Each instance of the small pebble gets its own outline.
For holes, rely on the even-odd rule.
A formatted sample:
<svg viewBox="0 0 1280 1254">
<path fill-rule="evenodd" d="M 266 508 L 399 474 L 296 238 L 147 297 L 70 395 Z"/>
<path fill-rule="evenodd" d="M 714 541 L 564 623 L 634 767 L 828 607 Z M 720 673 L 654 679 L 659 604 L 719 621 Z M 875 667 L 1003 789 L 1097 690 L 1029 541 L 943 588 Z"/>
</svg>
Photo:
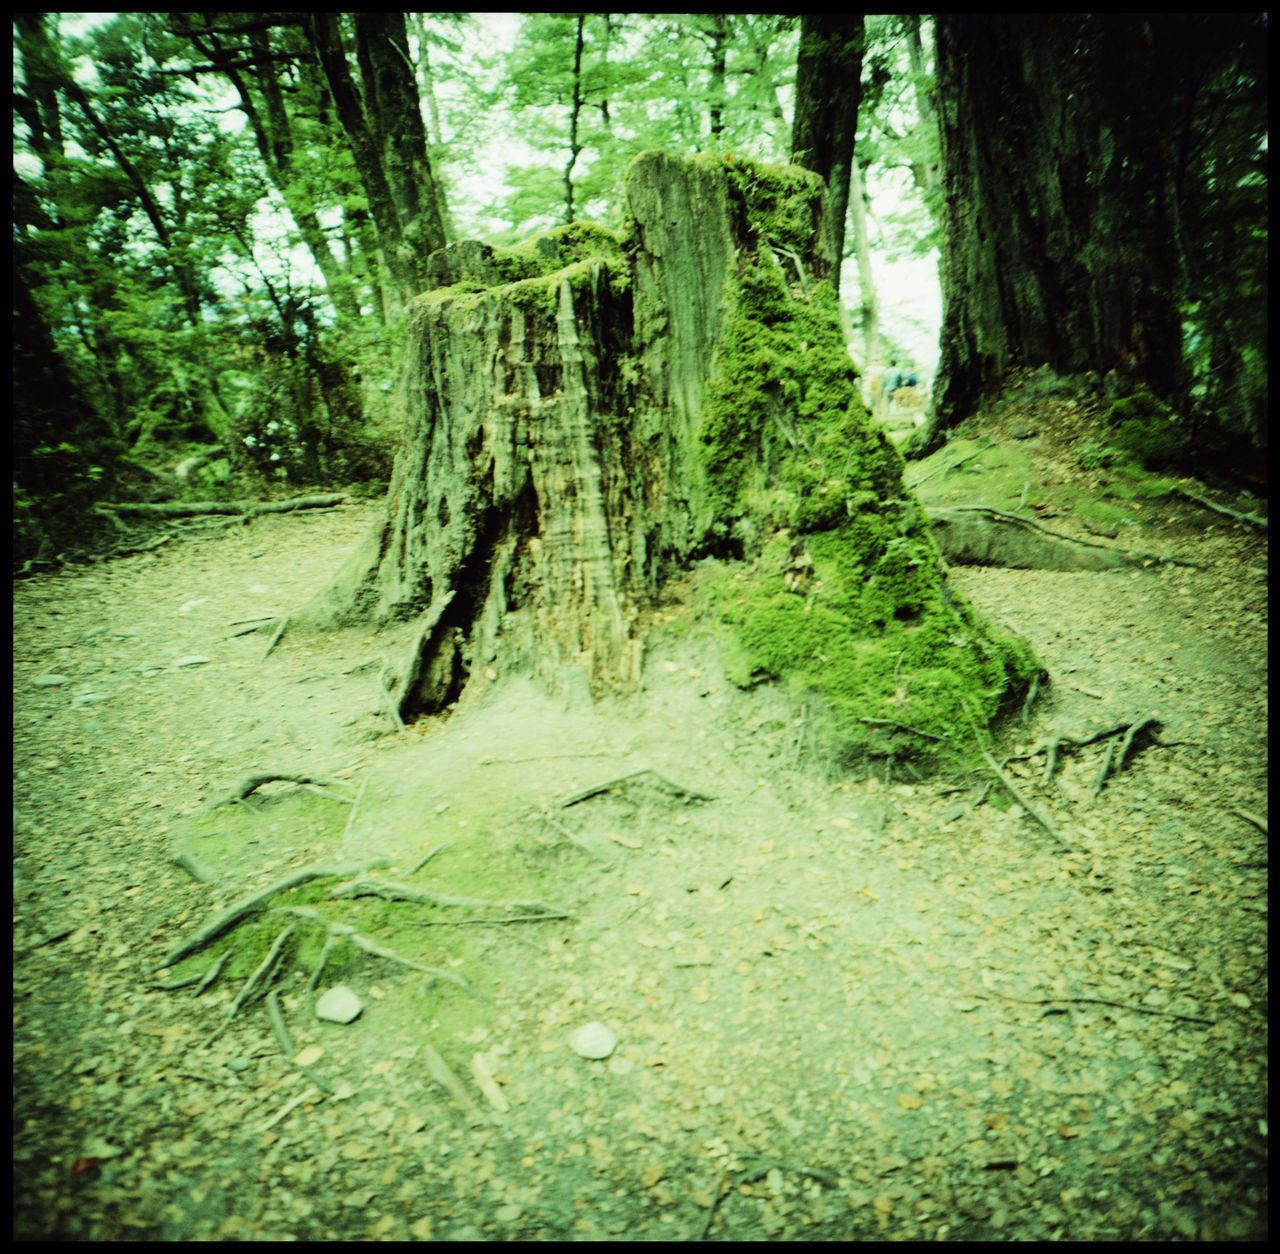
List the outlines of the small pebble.
<svg viewBox="0 0 1280 1254">
<path fill-rule="evenodd" d="M 362 1013 L 363 1005 L 354 992 L 345 986 L 335 986 L 322 995 L 316 1005 L 316 1016 L 322 1020 L 339 1023 L 350 1023 Z"/>
<path fill-rule="evenodd" d="M 617 1037 L 606 1025 L 594 1020 L 574 1030 L 569 1037 L 570 1047 L 581 1057 L 593 1059 L 604 1059 L 610 1057 L 617 1045 Z"/>
</svg>

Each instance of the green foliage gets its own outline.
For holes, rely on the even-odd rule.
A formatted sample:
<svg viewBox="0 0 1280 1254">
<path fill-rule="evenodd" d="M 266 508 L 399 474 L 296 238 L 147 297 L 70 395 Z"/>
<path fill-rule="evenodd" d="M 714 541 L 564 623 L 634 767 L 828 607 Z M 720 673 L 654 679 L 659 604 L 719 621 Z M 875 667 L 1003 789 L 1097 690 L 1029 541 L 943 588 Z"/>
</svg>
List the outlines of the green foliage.
<svg viewBox="0 0 1280 1254">
<path fill-rule="evenodd" d="M 617 227 L 623 212 L 621 192 L 626 168 L 638 153 L 652 149 L 719 152 L 778 161 L 787 159 L 790 126 L 778 98 L 794 68 L 795 19 L 764 15 L 675 15 L 589 14 L 583 23 L 583 60 L 575 83 L 576 14 L 526 15 L 509 62 L 506 79 L 514 86 L 515 134 L 543 156 L 534 164 L 507 170 L 512 193 L 497 209 L 512 225 L 502 238 L 516 238 L 565 217 L 565 171 L 572 159 L 575 213 Z M 570 149 L 574 94 L 578 99 L 576 153 Z"/>
</svg>

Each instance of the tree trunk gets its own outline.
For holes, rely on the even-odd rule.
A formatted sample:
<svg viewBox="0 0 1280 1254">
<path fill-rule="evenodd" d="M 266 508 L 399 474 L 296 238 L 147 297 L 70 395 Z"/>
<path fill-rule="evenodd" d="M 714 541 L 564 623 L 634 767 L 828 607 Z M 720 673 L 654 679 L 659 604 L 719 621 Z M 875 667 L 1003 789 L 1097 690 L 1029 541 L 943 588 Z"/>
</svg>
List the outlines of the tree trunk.
<svg viewBox="0 0 1280 1254">
<path fill-rule="evenodd" d="M 880 409 L 881 392 L 877 384 L 882 383 L 883 367 L 883 352 L 880 335 L 880 302 L 871 260 L 865 195 L 859 166 L 855 155 L 850 164 L 850 201 L 854 238 L 854 253 L 856 258 L 861 296 L 859 318 L 863 354 L 862 358 L 863 372 L 867 379 L 872 380 L 872 407 L 876 410 Z M 883 417 L 883 412 L 876 412 L 876 417 Z"/>
<path fill-rule="evenodd" d="M 1163 172 L 1170 121 L 1159 116 L 1159 65 L 1143 35 L 1144 17 L 1031 16 L 947 14 L 937 17 L 937 66 L 944 182 L 943 325 L 933 412 L 913 451 L 924 452 L 940 443 L 943 433 L 999 389 L 1009 366 L 1047 364 L 1059 374 L 1118 372 L 1124 391 L 1145 385 L 1158 397 L 1173 398 L 1182 388 L 1181 336 L 1168 180 Z"/>
<path fill-rule="evenodd" d="M 851 170 L 861 89 L 861 71 L 865 23 L 863 14 L 811 14 L 803 17 L 796 73 L 796 97 L 791 156 L 796 163 L 819 174 L 826 183 L 831 201 L 834 244 L 838 264 L 833 283 L 839 291 L 839 261 L 842 257 Z"/>
<path fill-rule="evenodd" d="M 723 627 L 733 677 L 746 686 L 768 676 L 787 680 L 831 710 L 840 743 L 852 751 L 933 751 L 976 710 L 986 720 L 1027 683 L 1035 665 L 1026 649 L 992 634 L 948 590 L 924 513 L 902 484 L 902 461 L 862 405 L 837 314 L 829 212 L 820 180 L 808 172 L 716 158 L 686 160 L 649 152 L 632 162 L 627 193 L 632 226 L 621 240 L 598 226 L 564 226 L 511 251 L 470 242 L 435 253 L 427 264 L 432 289 L 412 306 L 402 389 L 405 436 L 382 519 L 324 592 L 293 621 L 312 628 L 373 621 L 394 633 L 393 699 L 403 720 L 441 708 L 511 671 L 554 678 L 567 663 L 584 668 L 595 684 L 627 686 L 641 677 L 645 622 L 670 577 L 709 556 L 705 612 Z"/>
<path fill-rule="evenodd" d="M 443 245 L 444 235 L 427 154 L 416 89 L 405 50 L 403 62 L 399 50 L 406 45 L 402 14 L 361 14 L 357 24 L 362 60 L 367 69 L 367 102 L 362 104 L 351 77 L 336 13 L 310 13 L 307 29 L 367 197 L 379 241 L 380 267 L 392 280 L 398 300 L 404 304 L 423 289 L 422 269 L 427 252 Z"/>
</svg>

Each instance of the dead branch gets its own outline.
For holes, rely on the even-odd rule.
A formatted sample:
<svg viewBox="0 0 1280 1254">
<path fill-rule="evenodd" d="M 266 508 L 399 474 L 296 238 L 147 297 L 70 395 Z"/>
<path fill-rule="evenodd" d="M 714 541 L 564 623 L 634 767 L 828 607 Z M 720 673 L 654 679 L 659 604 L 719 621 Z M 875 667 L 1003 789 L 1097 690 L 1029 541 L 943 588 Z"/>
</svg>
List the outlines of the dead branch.
<svg viewBox="0 0 1280 1254">
<path fill-rule="evenodd" d="M 341 878 L 370 869 L 391 865 L 387 859 L 379 859 L 354 866 L 330 868 L 326 867 L 312 867 L 298 870 L 281 880 L 237 902 L 212 920 L 191 937 L 180 943 L 151 969 L 156 970 L 168 967 L 202 947 L 215 937 L 248 915 L 257 911 L 274 895 L 316 878 L 332 877 Z"/>
</svg>

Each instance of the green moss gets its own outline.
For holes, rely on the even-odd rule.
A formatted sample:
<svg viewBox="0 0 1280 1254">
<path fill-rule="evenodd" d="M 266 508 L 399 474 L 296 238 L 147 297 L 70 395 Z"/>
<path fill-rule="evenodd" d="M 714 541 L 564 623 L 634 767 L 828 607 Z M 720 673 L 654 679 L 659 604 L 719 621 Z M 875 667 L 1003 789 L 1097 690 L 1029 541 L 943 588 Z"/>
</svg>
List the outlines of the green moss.
<svg viewBox="0 0 1280 1254">
<path fill-rule="evenodd" d="M 1177 415 L 1167 406 L 1157 400 L 1147 391 L 1141 390 L 1134 395 L 1116 400 L 1106 415 L 1111 428 L 1110 445 L 1121 455 L 1149 469 L 1175 464 L 1184 453 L 1185 441 Z"/>
<path fill-rule="evenodd" d="M 783 680 L 801 697 L 817 697 L 828 741 L 838 757 L 848 762 L 871 753 L 955 761 L 975 744 L 975 727 L 985 727 L 1023 694 L 1040 667 L 1027 644 L 994 632 L 949 587 L 923 509 L 905 487 L 903 459 L 867 413 L 839 326 L 835 293 L 824 281 L 797 292 L 767 242 L 805 254 L 813 238 L 819 185 L 803 172 L 747 164 L 729 174 L 759 244 L 740 264 L 726 291 L 725 322 L 715 372 L 706 389 L 699 434 L 710 498 L 712 533 L 726 549 L 730 538 L 756 533 L 769 537 L 746 571 L 727 568 L 711 594 L 725 640 L 726 669 L 736 683 Z M 744 529 L 742 516 L 755 512 L 760 525 Z"/>
<path fill-rule="evenodd" d="M 602 261 L 609 267 L 609 282 L 616 294 L 628 289 L 629 273 L 617 235 L 605 228 L 591 223 L 576 223 L 556 227 L 515 247 L 491 249 L 490 261 L 499 277 L 492 283 L 469 279 L 425 293 L 414 300 L 419 308 L 440 304 L 474 306 L 496 298 L 531 312 L 554 313 L 558 304 L 560 284 L 566 278 L 576 292 L 589 281 L 594 264 Z"/>
</svg>

